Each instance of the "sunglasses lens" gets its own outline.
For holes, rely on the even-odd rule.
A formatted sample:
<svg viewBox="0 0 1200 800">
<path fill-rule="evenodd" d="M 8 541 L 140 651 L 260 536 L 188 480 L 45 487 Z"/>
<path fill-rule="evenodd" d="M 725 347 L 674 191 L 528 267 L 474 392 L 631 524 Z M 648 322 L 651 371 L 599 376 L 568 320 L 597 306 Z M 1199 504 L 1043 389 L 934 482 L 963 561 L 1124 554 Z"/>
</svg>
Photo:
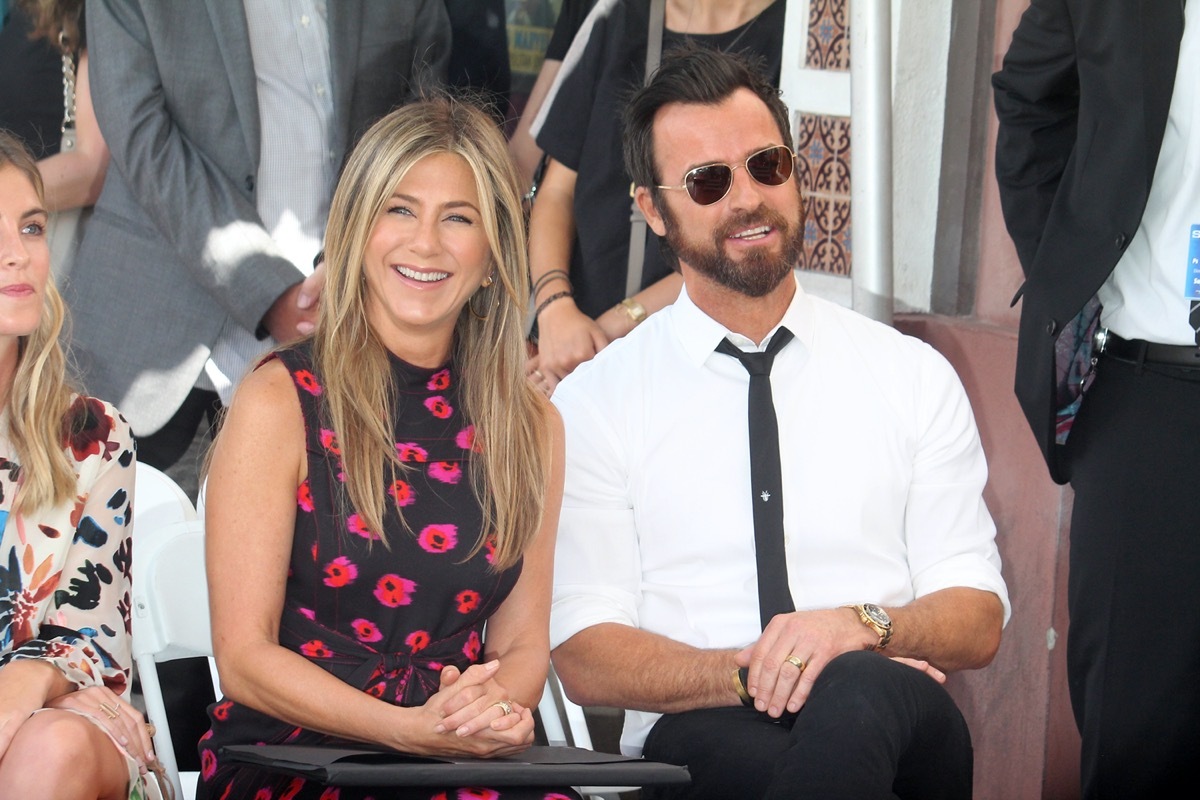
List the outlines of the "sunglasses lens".
<svg viewBox="0 0 1200 800">
<path fill-rule="evenodd" d="M 755 180 L 764 185 L 773 186 L 782 185 L 790 178 L 793 170 L 793 160 L 790 152 L 786 147 L 778 146 L 755 153 L 747 160 L 746 165 L 748 171 Z"/>
<path fill-rule="evenodd" d="M 693 201 L 701 205 L 709 205 L 717 202 L 726 195 L 731 185 L 732 169 L 723 163 L 695 168 L 686 175 L 685 182 L 688 192 Z"/>
</svg>

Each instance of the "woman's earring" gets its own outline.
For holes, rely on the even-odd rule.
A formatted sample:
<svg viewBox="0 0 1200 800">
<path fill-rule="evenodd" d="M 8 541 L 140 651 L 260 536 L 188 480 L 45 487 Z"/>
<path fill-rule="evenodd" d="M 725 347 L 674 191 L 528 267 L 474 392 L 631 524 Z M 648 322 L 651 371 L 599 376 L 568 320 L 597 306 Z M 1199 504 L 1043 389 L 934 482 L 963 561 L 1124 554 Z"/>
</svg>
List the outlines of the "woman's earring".
<svg viewBox="0 0 1200 800">
<path fill-rule="evenodd" d="M 493 274 L 490 274 L 486 276 L 481 285 L 482 288 L 488 288 L 494 283 Z"/>
<path fill-rule="evenodd" d="M 468 307 L 472 315 L 481 321 L 487 320 L 490 314 L 491 309 L 487 308 L 485 299 L 485 309 L 487 313 L 482 314 L 476 311 L 474 303 L 475 298 L 485 294 L 484 289 L 490 285 L 490 276 L 482 287 L 471 296 L 468 301 Z"/>
</svg>

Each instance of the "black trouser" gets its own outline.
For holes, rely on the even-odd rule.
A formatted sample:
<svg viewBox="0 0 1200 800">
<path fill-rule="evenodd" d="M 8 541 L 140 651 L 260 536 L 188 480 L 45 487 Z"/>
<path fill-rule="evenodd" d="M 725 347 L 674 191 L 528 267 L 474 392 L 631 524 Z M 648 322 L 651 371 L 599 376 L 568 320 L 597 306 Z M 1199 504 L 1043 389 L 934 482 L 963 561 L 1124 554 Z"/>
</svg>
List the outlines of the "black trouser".
<svg viewBox="0 0 1200 800">
<path fill-rule="evenodd" d="M 715 708 L 664 715 L 652 728 L 642 752 L 647 759 L 686 765 L 692 777 L 692 785 L 643 791 L 646 798 L 709 800 L 804 797 L 855 800 L 906 798 L 925 800 L 968 800 L 972 795 L 973 757 L 970 735 L 962 715 L 945 689 L 922 672 L 873 652 L 857 652 L 835 658 L 818 676 L 807 702 L 791 723 L 774 721 L 751 708 Z"/>
<path fill-rule="evenodd" d="M 1131 364 L 1105 356 L 1072 430 L 1066 452 L 1075 497 L 1070 536 L 1068 675 L 1071 700 L 1082 737 L 1082 780 L 1084 798 L 1144 798 L 1172 796 L 1168 788 L 1191 784 L 1200 745 L 1200 645 L 1195 612 L 1200 606 L 1200 491 L 1197 476 L 1200 459 L 1200 370 Z"/>
<path fill-rule="evenodd" d="M 148 464 L 161 470 L 178 483 L 194 502 L 197 495 L 199 466 L 203 455 L 195 440 L 206 442 L 214 436 L 221 406 L 216 392 L 193 388 L 179 409 L 159 432 L 138 439 L 137 452 L 139 462 Z M 158 666 L 164 702 L 171 724 L 171 731 L 177 763 L 181 770 L 196 771 L 201 767 L 196 747 L 199 739 L 208 729 L 207 706 L 214 701 L 207 659 L 194 658 L 165 662 Z M 136 521 L 136 496 L 134 516 Z"/>
</svg>

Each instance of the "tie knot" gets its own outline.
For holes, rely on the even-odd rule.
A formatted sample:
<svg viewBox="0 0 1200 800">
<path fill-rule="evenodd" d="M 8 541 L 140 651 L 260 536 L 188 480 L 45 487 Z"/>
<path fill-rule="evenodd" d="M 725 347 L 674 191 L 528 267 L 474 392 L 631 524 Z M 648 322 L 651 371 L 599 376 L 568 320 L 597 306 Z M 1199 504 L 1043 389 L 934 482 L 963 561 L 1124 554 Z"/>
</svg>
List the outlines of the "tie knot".
<svg viewBox="0 0 1200 800">
<path fill-rule="evenodd" d="M 744 352 L 726 338 L 722 340 L 716 349 L 720 353 L 737 358 L 751 376 L 770 375 L 776 353 L 793 338 L 793 334 L 787 328 L 781 327 L 775 333 L 764 352 Z"/>
</svg>

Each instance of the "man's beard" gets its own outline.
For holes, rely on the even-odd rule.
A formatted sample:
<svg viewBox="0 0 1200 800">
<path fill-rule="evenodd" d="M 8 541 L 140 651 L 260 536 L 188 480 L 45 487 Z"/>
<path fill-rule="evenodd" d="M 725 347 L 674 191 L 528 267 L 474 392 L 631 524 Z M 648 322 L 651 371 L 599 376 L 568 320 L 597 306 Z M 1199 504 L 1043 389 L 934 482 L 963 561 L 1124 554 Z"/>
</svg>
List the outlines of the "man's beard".
<svg viewBox="0 0 1200 800">
<path fill-rule="evenodd" d="M 763 297 L 777 287 L 798 264 L 803 248 L 803 215 L 793 227 L 779 212 L 762 205 L 754 211 L 742 212 L 731 218 L 714 230 L 712 244 L 688 242 L 684 237 L 671 210 L 664 204 L 659 205 L 665 228 L 665 243 L 676 256 L 698 272 L 722 286 L 749 297 Z M 725 249 L 726 240 L 736 232 L 765 225 L 772 227 L 780 234 L 783 244 L 778 254 L 771 253 L 766 246 L 749 248 L 739 262 L 730 258 Z"/>
</svg>

